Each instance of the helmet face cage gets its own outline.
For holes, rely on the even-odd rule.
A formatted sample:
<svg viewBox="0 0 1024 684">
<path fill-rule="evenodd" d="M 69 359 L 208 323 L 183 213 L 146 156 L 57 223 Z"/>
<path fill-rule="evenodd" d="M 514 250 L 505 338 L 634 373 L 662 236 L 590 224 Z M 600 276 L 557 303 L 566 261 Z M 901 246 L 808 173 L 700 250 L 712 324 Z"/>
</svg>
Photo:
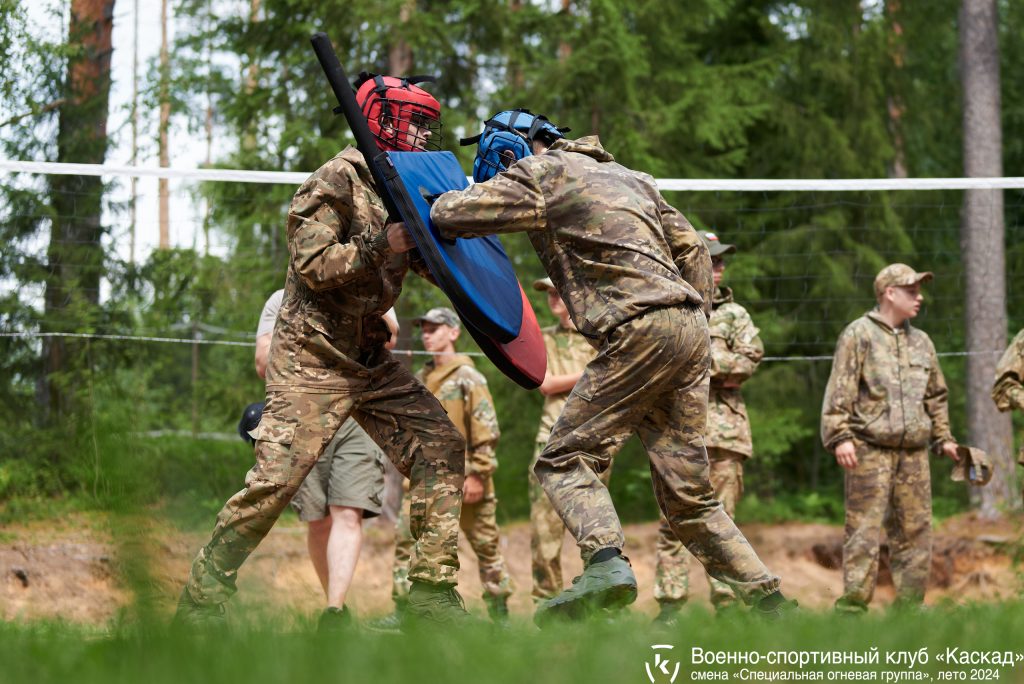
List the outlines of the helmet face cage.
<svg viewBox="0 0 1024 684">
<path fill-rule="evenodd" d="M 357 100 L 380 149 L 390 151 L 436 151 L 441 149 L 443 141 L 440 118 L 440 105 L 436 99 L 424 90 L 404 79 L 375 76 L 360 85 L 357 92 Z"/>
<path fill-rule="evenodd" d="M 490 128 L 481 139 L 474 162 L 473 175 L 474 181 L 479 183 L 487 181 L 498 173 L 505 170 L 515 161 L 531 155 L 531 150 L 525 136 L 520 133 Z"/>
<path fill-rule="evenodd" d="M 484 132 L 478 136 L 463 140 L 463 144 L 479 143 L 474 165 L 473 177 L 475 182 L 484 182 L 500 172 L 516 161 L 532 154 L 531 142 L 541 134 L 549 138 L 561 138 L 563 129 L 557 128 L 541 115 L 535 115 L 524 109 L 502 111 L 485 122 Z"/>
</svg>

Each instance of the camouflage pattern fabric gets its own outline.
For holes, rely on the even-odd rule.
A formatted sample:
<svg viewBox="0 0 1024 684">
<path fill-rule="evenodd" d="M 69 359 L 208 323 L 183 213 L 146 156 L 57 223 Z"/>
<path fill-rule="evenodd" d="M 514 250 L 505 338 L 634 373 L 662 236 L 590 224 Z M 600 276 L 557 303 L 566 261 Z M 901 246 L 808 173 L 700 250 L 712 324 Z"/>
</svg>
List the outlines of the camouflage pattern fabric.
<svg viewBox="0 0 1024 684">
<path fill-rule="evenodd" d="M 283 300 L 272 341 L 266 375 L 268 395 L 256 442 L 256 465 L 246 476 L 245 487 L 223 506 L 210 542 L 197 553 L 186 588 L 198 604 L 222 603 L 234 593 L 237 570 L 268 532 L 343 421 L 351 414 L 405 476 L 411 479 L 412 504 L 411 529 L 417 540 L 416 560 L 409 577 L 431 583 L 455 583 L 458 569 L 457 542 L 462 495 L 465 443 L 435 398 L 382 348 L 389 335 L 381 316 L 395 303 L 407 271 L 427 272 L 417 253 L 394 254 L 386 249 L 385 212 L 359 151 L 350 147 L 326 163 L 299 188 L 289 208 L 287 230 L 290 258 Z"/>
<path fill-rule="evenodd" d="M 452 422 L 467 441 L 466 473 L 488 478 L 498 467 L 495 448 L 500 432 L 493 400 L 489 391 L 486 378 L 476 368 L 470 357 L 465 355 L 456 355 L 452 360 L 438 367 L 431 359 L 415 375 L 441 403 Z"/>
<path fill-rule="evenodd" d="M 880 535 L 884 524 L 889 541 L 891 570 L 898 601 L 917 603 L 923 602 L 930 567 L 931 545 L 931 486 L 927 449 L 893 449 L 874 446 L 855 439 L 858 467 L 845 473 L 845 494 L 846 516 L 843 553 L 844 593 L 836 605 L 864 609 L 873 597 L 877 578 Z"/>
<path fill-rule="evenodd" d="M 441 233 L 450 238 L 517 232 L 527 232 L 535 251 L 566 305 L 576 328 L 596 346 L 620 324 L 654 307 L 670 307 L 687 303 L 702 305 L 710 312 L 712 285 L 710 258 L 706 247 L 685 217 L 662 198 L 652 177 L 617 164 L 595 135 L 577 140 L 556 140 L 548 151 L 519 160 L 504 173 L 462 191 L 445 193 L 432 205 L 431 218 Z"/>
<path fill-rule="evenodd" d="M 948 391 L 934 347 L 927 334 L 907 324 L 897 329 L 890 327 L 875 310 L 848 325 L 839 338 L 823 403 L 821 429 L 822 442 L 831 451 L 841 442 L 856 438 L 875 446 L 914 449 L 953 440 L 948 419 Z"/>
<path fill-rule="evenodd" d="M 997 366 L 995 381 L 992 392 L 992 398 L 997 407 L 1001 411 L 1015 410 L 1024 412 L 1024 364 L 1024 330 L 1020 330 L 1001 358 Z M 1024 444 L 1018 452 L 1018 463 L 1024 467 Z"/>
<path fill-rule="evenodd" d="M 246 477 L 246 487 L 224 504 L 211 540 L 200 552 L 193 565 L 188 587 L 193 599 L 202 604 L 223 602 L 234 592 L 236 571 L 273 525 L 343 421 L 351 414 L 410 482 L 413 504 L 410 519 L 411 532 L 416 539 L 416 561 L 408 576 L 430 583 L 455 583 L 458 569 L 457 543 L 464 461 L 464 442 L 432 395 L 384 350 L 380 353 L 386 360 L 373 367 L 362 392 L 335 394 L 297 391 L 268 393 L 267 402 L 257 435 L 256 464 Z"/>
<path fill-rule="evenodd" d="M 713 277 L 708 249 L 687 220 L 662 198 L 652 178 L 617 164 L 596 137 L 557 141 L 543 154 L 526 157 L 490 181 L 441 196 L 432 207 L 431 219 L 447 238 L 525 231 L 579 331 L 599 350 L 570 395 L 533 472 L 579 545 L 585 561 L 600 548 L 624 546 L 624 536 L 607 490 L 599 479 L 626 438 L 636 431 L 650 456 L 656 496 L 678 537 L 714 576 L 732 585 L 747 602 L 777 590 L 780 580 L 769 573 L 712 494 L 703 436 L 706 426 L 710 354 L 706 315 L 710 314 Z"/>
<path fill-rule="evenodd" d="M 374 189 L 371 173 L 357 150 L 348 147 L 314 173 L 298 190 L 288 210 L 287 233 L 290 258 L 283 299 L 274 330 L 266 374 L 267 390 L 285 390 L 296 387 L 348 391 L 351 384 L 367 377 L 368 371 L 361 357 L 387 342 L 390 333 L 380 316 L 394 305 L 401 291 L 404 278 L 410 268 L 423 276 L 430 273 L 416 251 L 396 255 L 388 250 L 384 223 L 386 212 Z"/>
<path fill-rule="evenodd" d="M 565 527 L 533 472 L 538 457 L 569 396 L 569 392 L 545 396 L 533 459 L 528 468 L 528 489 L 530 504 L 531 549 L 533 586 L 532 595 L 535 602 L 540 602 L 556 595 L 563 587 L 561 555 L 565 533 Z M 580 373 L 597 353 L 584 336 L 573 328 L 556 324 L 542 329 L 548 361 L 548 374 L 557 375 Z M 600 476 L 604 485 L 608 486 L 612 470 L 611 466 Z"/>
<path fill-rule="evenodd" d="M 707 429 L 705 443 L 709 449 L 720 448 L 749 457 L 753 454 L 751 431 L 745 403 L 739 386 L 752 376 L 764 355 L 764 349 L 758 330 L 746 309 L 734 301 L 731 289 L 720 286 L 715 293 L 709 325 L 712 357 Z"/>
<path fill-rule="evenodd" d="M 689 575 L 687 563 L 689 555 L 676 537 L 666 518 L 661 515 L 657 545 L 654 596 L 658 602 L 683 602 L 689 598 Z M 743 490 L 743 455 L 725 450 L 708 448 L 711 482 L 715 495 L 730 518 L 734 518 L 736 507 Z M 710 598 L 713 605 L 720 606 L 736 601 L 736 595 L 728 584 L 709 576 Z"/>
<path fill-rule="evenodd" d="M 547 355 L 547 372 L 552 375 L 564 375 L 581 372 L 596 355 L 596 351 L 587 339 L 575 329 L 565 328 L 558 324 L 541 329 Z M 552 394 L 545 397 L 536 442 L 545 443 L 550 435 L 550 430 L 557 420 L 562 411 L 570 392 L 565 392 L 560 394 Z"/>
<path fill-rule="evenodd" d="M 566 529 L 564 524 L 533 471 L 538 458 L 547 441 L 537 443 L 532 460 L 528 469 L 528 489 L 530 505 L 531 558 L 533 586 L 532 597 L 535 603 L 539 603 L 556 595 L 564 588 L 561 556 Z M 608 488 L 613 468 L 610 461 L 608 468 L 598 476 L 603 484 Z"/>
<path fill-rule="evenodd" d="M 1021 330 L 1016 336 L 1005 351 L 996 368 L 994 385 L 992 391 L 992 398 L 999 410 L 1004 412 L 1011 410 L 1024 411 L 1024 330 Z"/>
<path fill-rule="evenodd" d="M 750 424 L 744 400 L 739 386 L 753 375 L 765 353 L 758 330 L 745 308 L 735 302 L 731 290 L 726 287 L 718 287 L 715 292 L 709 326 L 711 345 L 711 364 L 707 430 L 705 438 L 710 464 L 710 479 L 717 499 L 722 503 L 727 514 L 732 519 L 742 490 L 742 461 L 753 454 Z M 657 545 L 654 597 L 660 602 L 682 602 L 689 598 L 688 555 L 662 514 Z M 709 576 L 710 594 L 713 605 L 720 606 L 736 599 L 730 586 Z"/>
<path fill-rule="evenodd" d="M 415 376 L 435 395 L 466 442 L 466 475 L 475 474 L 481 478 L 484 489 L 483 499 L 475 504 L 463 504 L 460 519 L 460 526 L 478 560 L 479 574 L 485 595 L 502 597 L 512 594 L 513 582 L 500 548 L 500 532 L 496 520 L 497 498 L 494 489 L 492 475 L 497 466 L 495 446 L 500 434 L 493 402 L 484 376 L 476 369 L 470 357 L 457 354 L 451 361 L 439 366 L 431 359 Z M 392 596 L 398 603 L 408 595 L 408 568 L 416 554 L 410 543 L 409 528 L 403 521 L 409 500 L 407 493 L 403 498 L 396 538 L 396 547 L 392 575 Z"/>
<path fill-rule="evenodd" d="M 709 477 L 709 464 L 702 436 L 705 428 L 710 357 L 706 319 L 698 307 L 654 309 L 615 328 L 574 388 L 534 469 L 539 481 L 580 547 L 585 562 L 599 548 L 623 548 L 625 538 L 608 492 L 598 475 L 608 469 L 612 458 L 629 436 L 636 432 L 649 455 L 656 498 L 677 537 L 714 577 L 731 585 L 747 604 L 777 590 L 781 581 L 766 568 L 715 497 Z"/>
</svg>

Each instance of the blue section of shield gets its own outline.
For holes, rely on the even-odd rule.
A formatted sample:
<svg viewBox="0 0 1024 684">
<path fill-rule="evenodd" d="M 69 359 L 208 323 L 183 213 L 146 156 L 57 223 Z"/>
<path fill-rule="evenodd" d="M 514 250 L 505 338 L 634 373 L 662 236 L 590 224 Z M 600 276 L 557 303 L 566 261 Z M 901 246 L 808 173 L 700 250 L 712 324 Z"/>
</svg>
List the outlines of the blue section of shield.
<svg viewBox="0 0 1024 684">
<path fill-rule="evenodd" d="M 387 156 L 391 160 L 406 191 L 435 245 L 435 250 L 421 243 L 424 236 L 419 231 L 411 230 L 421 253 L 438 252 L 441 262 L 440 267 L 447 269 L 448 274 L 437 273 L 438 265 L 428 258 L 427 262 L 439 283 L 454 282 L 462 293 L 445 291 L 460 314 L 482 330 L 495 329 L 502 334 L 490 333 L 501 343 L 511 342 L 519 335 L 523 317 L 523 305 L 519 284 L 509 259 L 496 236 L 451 241 L 444 239 L 430 221 L 430 207 L 425 197 L 468 187 L 465 175 L 454 155 L 450 151 L 438 152 L 389 152 Z"/>
</svg>

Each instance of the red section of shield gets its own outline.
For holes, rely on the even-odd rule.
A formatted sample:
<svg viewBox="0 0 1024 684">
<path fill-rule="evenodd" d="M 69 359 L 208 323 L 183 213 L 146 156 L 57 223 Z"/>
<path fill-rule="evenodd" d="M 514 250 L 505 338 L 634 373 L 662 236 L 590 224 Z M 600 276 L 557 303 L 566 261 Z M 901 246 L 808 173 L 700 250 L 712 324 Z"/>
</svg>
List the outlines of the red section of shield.
<svg viewBox="0 0 1024 684">
<path fill-rule="evenodd" d="M 525 389 L 536 389 L 543 381 L 547 367 L 546 349 L 537 319 L 525 292 L 520 283 L 520 289 L 523 305 L 523 317 L 519 336 L 509 343 L 501 344 L 488 337 L 475 328 L 463 318 L 463 322 L 481 349 L 495 365 L 503 373 Z"/>
</svg>

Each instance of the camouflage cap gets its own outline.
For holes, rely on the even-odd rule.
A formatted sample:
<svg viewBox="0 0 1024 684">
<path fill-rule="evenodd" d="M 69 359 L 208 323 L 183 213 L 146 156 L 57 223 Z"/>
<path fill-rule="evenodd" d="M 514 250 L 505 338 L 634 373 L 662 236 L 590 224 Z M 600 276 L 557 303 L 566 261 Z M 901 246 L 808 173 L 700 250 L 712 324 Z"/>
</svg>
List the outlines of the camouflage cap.
<svg viewBox="0 0 1024 684">
<path fill-rule="evenodd" d="M 446 325 L 453 328 L 460 328 L 461 324 L 458 315 L 451 309 L 447 307 L 437 307 L 430 310 L 425 314 L 413 320 L 414 325 L 419 326 L 424 322 L 440 325 Z"/>
<path fill-rule="evenodd" d="M 551 279 L 549 278 L 542 278 L 534 281 L 532 285 L 533 289 L 537 291 L 557 291 Z"/>
<path fill-rule="evenodd" d="M 950 479 L 958 482 L 967 481 L 974 486 L 984 486 L 992 479 L 993 470 L 987 454 L 981 450 L 973 447 L 957 445 L 957 453 L 960 459 L 955 465 Z"/>
<path fill-rule="evenodd" d="M 878 273 L 874 282 L 875 297 L 881 297 L 887 287 L 896 286 L 906 286 L 929 281 L 934 277 L 932 272 L 916 272 L 908 265 L 900 263 L 895 263 L 887 266 Z"/>
<path fill-rule="evenodd" d="M 738 250 L 735 245 L 722 243 L 716 233 L 709 231 L 699 231 L 699 234 L 708 248 L 712 257 L 720 256 L 729 253 L 734 253 Z"/>
</svg>

